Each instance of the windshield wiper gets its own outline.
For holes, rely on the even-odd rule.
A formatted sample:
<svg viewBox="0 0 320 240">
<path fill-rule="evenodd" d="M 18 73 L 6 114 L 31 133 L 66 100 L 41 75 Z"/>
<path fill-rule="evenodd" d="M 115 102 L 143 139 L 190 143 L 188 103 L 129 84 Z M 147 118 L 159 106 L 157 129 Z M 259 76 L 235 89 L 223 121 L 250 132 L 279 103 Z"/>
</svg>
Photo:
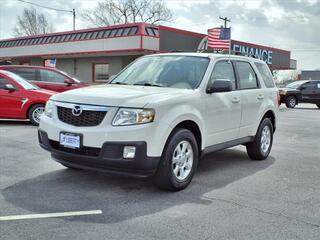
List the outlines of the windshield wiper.
<svg viewBox="0 0 320 240">
<path fill-rule="evenodd" d="M 135 84 L 133 85 L 140 86 L 146 86 L 159 87 L 164 87 L 161 85 L 146 83 L 140 83 L 142 84 L 137 83 L 139 84 Z"/>
<path fill-rule="evenodd" d="M 119 82 L 111 82 L 111 84 L 125 85 L 129 85 L 127 83 Z"/>
</svg>

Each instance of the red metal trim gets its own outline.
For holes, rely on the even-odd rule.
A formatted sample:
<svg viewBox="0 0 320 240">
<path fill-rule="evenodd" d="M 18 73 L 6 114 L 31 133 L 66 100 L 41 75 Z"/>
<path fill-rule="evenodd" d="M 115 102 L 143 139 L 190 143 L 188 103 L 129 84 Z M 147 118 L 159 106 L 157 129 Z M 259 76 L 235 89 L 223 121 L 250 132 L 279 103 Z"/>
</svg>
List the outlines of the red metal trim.
<svg viewBox="0 0 320 240">
<path fill-rule="evenodd" d="M 186 35 L 197 37 L 201 37 L 202 38 L 208 36 L 205 34 L 203 34 L 189 31 L 175 28 L 170 27 L 161 25 L 158 26 L 160 32 L 160 30 L 161 30 L 173 32 L 181 34 Z"/>
<path fill-rule="evenodd" d="M 60 35 L 76 33 L 91 32 L 101 30 L 106 30 L 119 28 L 132 27 L 137 26 L 139 29 L 143 23 L 144 22 L 139 22 L 137 23 L 121 24 L 109 26 L 93 28 L 79 29 L 80 30 L 66 31 L 58 32 L 43 34 L 35 35 L 31 36 L 21 37 L 15 38 L 1 39 L 1 41 L 20 40 L 32 38 L 41 37 L 45 37 L 49 36 Z"/>
<path fill-rule="evenodd" d="M 30 45 L 17 46 L 7 47 L 1 47 L 0 49 L 13 48 L 24 47 L 37 46 L 41 45 L 56 44 L 66 43 L 75 42 L 89 41 L 98 40 L 108 39 L 119 38 L 123 38 L 132 37 L 141 36 L 138 34 L 134 34 L 136 35 L 122 36 L 118 36 L 103 38 L 90 39 L 80 40 L 75 40 L 59 42 L 51 43 L 34 44 Z M 148 34 L 147 36 L 149 36 Z M 151 35 L 150 37 L 152 37 Z"/>
<path fill-rule="evenodd" d="M 65 56 L 74 55 L 89 54 L 87 55 L 94 54 L 103 54 L 125 52 L 150 52 L 150 51 L 154 52 L 154 50 L 145 49 L 141 50 L 140 48 L 137 48 L 133 49 L 125 49 L 117 50 L 99 51 L 92 51 L 80 52 L 62 53 L 52 53 L 36 55 L 17 56 L 13 56 L 7 57 L 3 56 L 3 58 L 11 58 L 9 59 L 15 58 L 19 58 L 38 57 L 46 57 Z"/>
<path fill-rule="evenodd" d="M 267 50 L 279 52 L 282 52 L 290 55 L 290 51 L 285 50 L 277 48 L 270 47 L 257 44 L 250 43 L 236 40 L 231 40 L 231 45 L 236 44 L 242 45 L 243 46 L 247 46 L 265 49 Z"/>
<path fill-rule="evenodd" d="M 125 38 L 129 37 L 144 36 L 156 38 L 159 38 L 159 36 L 152 36 L 145 34 L 142 35 L 138 34 L 133 34 L 135 35 L 122 36 L 118 36 L 103 38 L 88 39 L 78 40 L 65 41 L 61 42 L 48 43 L 36 44 L 28 45 L 18 46 L 4 47 L 0 47 L 0 49 L 14 48 L 23 47 L 37 46 L 41 45 L 56 44 L 64 43 L 75 42 L 89 41 L 96 40 L 110 39 L 117 38 Z"/>
</svg>

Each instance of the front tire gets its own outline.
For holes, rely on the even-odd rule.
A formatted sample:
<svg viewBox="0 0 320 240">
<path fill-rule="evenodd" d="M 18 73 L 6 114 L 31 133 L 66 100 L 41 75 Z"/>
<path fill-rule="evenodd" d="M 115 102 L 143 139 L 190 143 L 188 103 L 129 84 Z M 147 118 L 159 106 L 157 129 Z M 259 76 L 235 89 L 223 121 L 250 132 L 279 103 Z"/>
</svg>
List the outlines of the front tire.
<svg viewBox="0 0 320 240">
<path fill-rule="evenodd" d="M 43 104 L 37 104 L 33 106 L 29 109 L 28 116 L 29 119 L 32 124 L 38 126 L 40 122 L 40 118 L 42 114 L 43 114 L 45 109 L 45 105 Z"/>
<path fill-rule="evenodd" d="M 186 129 L 176 128 L 170 136 L 165 146 L 158 169 L 154 177 L 153 181 L 159 188 L 172 191 L 178 191 L 182 190 L 188 186 L 192 179 L 198 164 L 198 145 L 196 140 L 192 132 Z"/>
<path fill-rule="evenodd" d="M 248 144 L 247 145 L 247 152 L 249 156 L 252 160 L 265 160 L 268 156 L 271 150 L 273 141 L 273 126 L 271 120 L 268 118 L 264 118 L 261 122 L 253 142 Z"/>
<path fill-rule="evenodd" d="M 317 107 L 320 108 L 320 104 L 316 104 Z"/>
<path fill-rule="evenodd" d="M 294 108 L 296 106 L 298 102 L 297 103 L 297 98 L 294 96 L 288 96 L 286 99 L 286 107 L 289 108 Z"/>
</svg>

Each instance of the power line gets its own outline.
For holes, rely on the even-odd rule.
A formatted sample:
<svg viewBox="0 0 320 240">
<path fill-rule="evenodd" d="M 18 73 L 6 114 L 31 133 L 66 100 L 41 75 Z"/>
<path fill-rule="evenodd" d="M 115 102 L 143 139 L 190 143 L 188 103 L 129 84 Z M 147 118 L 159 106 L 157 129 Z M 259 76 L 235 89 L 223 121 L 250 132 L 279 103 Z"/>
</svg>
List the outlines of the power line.
<svg viewBox="0 0 320 240">
<path fill-rule="evenodd" d="M 17 1 L 29 4 L 35 6 L 42 8 L 56 11 L 61 12 L 65 12 L 72 13 L 73 17 L 73 30 L 75 30 L 75 21 L 76 13 L 74 8 L 71 10 L 60 9 L 51 7 L 44 6 L 36 3 L 31 2 L 24 0 L 17 0 Z"/>
<path fill-rule="evenodd" d="M 51 7 L 44 6 L 39 4 L 23 0 L 16 0 L 18 1 L 32 5 L 43 8 L 53 10 L 63 12 L 67 12 L 72 13 L 74 12 L 70 10 L 60 9 L 55 8 Z"/>
</svg>

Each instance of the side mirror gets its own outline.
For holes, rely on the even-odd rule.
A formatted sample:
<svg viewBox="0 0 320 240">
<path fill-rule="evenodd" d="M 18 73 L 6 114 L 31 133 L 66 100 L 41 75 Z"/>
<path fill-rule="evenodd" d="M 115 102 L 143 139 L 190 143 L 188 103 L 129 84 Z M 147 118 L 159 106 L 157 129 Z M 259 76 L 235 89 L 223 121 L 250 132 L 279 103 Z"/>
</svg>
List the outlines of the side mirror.
<svg viewBox="0 0 320 240">
<path fill-rule="evenodd" d="M 73 84 L 74 82 L 70 79 L 69 78 L 65 78 L 64 82 L 69 86 Z"/>
<path fill-rule="evenodd" d="M 306 88 L 307 87 L 304 86 L 300 87 L 300 90 L 305 90 Z"/>
<path fill-rule="evenodd" d="M 16 88 L 11 84 L 6 84 L 4 87 L 4 89 L 10 92 L 16 91 Z"/>
<path fill-rule="evenodd" d="M 208 86 L 206 93 L 223 92 L 228 92 L 232 91 L 232 82 L 228 79 L 217 79 L 216 81 L 215 79 L 211 86 Z"/>
</svg>

